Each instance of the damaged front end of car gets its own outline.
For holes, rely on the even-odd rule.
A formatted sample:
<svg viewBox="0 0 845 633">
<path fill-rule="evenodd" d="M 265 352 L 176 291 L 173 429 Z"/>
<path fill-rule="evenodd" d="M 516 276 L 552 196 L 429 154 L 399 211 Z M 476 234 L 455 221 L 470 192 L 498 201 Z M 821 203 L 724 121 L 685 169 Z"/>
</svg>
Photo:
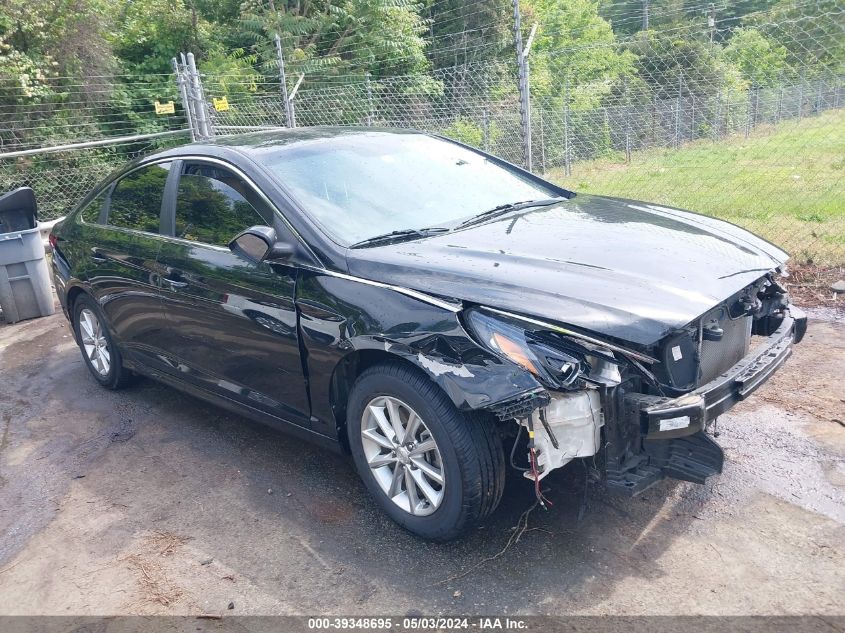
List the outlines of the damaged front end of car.
<svg viewBox="0 0 845 633">
<path fill-rule="evenodd" d="M 462 314 L 465 328 L 480 345 L 530 372 L 543 387 L 486 408 L 502 421 L 515 422 L 514 445 L 527 451 L 524 468 L 513 464 L 536 482 L 576 458 L 587 458 L 611 489 L 635 496 L 666 476 L 698 483 L 723 470 L 723 450 L 712 438 L 717 417 L 758 388 L 785 362 L 806 331 L 806 316 L 791 304 L 786 291 L 776 278 L 777 270 L 758 279 L 684 327 L 671 330 L 651 346 L 631 345 L 532 317 L 481 306 L 470 307 Z M 524 431 L 527 443 L 519 443 Z"/>
</svg>

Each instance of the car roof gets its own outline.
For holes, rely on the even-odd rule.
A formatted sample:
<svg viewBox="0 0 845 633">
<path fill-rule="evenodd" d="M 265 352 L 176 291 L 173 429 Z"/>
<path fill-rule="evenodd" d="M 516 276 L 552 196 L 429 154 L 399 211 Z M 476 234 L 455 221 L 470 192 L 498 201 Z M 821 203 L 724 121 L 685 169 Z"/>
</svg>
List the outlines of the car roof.
<svg viewBox="0 0 845 633">
<path fill-rule="evenodd" d="M 415 129 L 348 126 L 316 126 L 299 128 L 276 128 L 218 136 L 212 139 L 199 140 L 179 145 L 138 158 L 130 163 L 130 167 L 140 163 L 165 159 L 176 159 L 189 155 L 234 159 L 237 155 L 254 157 L 256 153 L 269 151 L 317 141 L 330 151 L 334 140 L 339 145 L 359 140 L 370 142 L 377 138 L 420 135 L 433 136 L 429 133 Z"/>
<path fill-rule="evenodd" d="M 219 136 L 212 140 L 196 144 L 205 146 L 212 145 L 221 146 L 244 150 L 285 146 L 305 141 L 340 139 L 345 141 L 359 137 L 410 135 L 426 134 L 424 132 L 411 129 L 351 126 L 347 127 L 335 126 L 316 126 L 299 128 L 281 128 Z"/>
</svg>

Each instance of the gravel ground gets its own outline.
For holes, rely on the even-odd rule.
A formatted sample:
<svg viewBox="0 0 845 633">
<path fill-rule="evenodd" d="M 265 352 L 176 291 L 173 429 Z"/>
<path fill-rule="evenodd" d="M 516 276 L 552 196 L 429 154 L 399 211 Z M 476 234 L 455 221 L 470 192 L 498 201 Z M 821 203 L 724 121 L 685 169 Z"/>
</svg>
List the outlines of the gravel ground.
<svg viewBox="0 0 845 633">
<path fill-rule="evenodd" d="M 0 327 L 0 614 L 409 614 L 460 613 L 535 614 L 842 614 L 845 594 L 845 322 L 813 320 L 808 337 L 784 369 L 751 400 L 719 419 L 720 441 L 727 453 L 726 471 L 703 487 L 667 480 L 637 499 L 621 498 L 584 484 L 584 471 L 577 463 L 548 477 L 554 508 L 528 515 L 528 532 L 501 553 L 532 497 L 529 483 L 513 476 L 500 509 L 482 528 L 456 543 L 432 546 L 402 531 L 376 510 L 347 460 L 234 416 L 148 380 L 117 394 L 100 389 L 88 375 L 62 315 Z"/>
</svg>

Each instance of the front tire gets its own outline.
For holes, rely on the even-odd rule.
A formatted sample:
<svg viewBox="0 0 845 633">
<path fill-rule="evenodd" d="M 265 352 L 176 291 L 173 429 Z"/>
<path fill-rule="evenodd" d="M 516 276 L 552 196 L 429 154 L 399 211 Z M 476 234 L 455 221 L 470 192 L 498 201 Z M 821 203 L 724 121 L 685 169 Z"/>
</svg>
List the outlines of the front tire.
<svg viewBox="0 0 845 633">
<path fill-rule="evenodd" d="M 87 295 L 80 295 L 73 304 L 74 317 L 73 322 L 77 341 L 86 365 L 94 379 L 105 388 L 115 390 L 130 384 L 134 377 L 131 372 L 123 367 L 121 355 L 103 318 L 101 310 L 94 300 Z"/>
<path fill-rule="evenodd" d="M 362 373 L 352 388 L 347 409 L 347 434 L 355 465 L 366 486 L 382 509 L 399 525 L 425 539 L 442 542 L 452 540 L 473 527 L 495 509 L 501 499 L 505 477 L 505 464 L 501 441 L 493 423 L 480 415 L 461 413 L 435 383 L 416 369 L 400 363 L 387 363 L 372 367 Z"/>
</svg>

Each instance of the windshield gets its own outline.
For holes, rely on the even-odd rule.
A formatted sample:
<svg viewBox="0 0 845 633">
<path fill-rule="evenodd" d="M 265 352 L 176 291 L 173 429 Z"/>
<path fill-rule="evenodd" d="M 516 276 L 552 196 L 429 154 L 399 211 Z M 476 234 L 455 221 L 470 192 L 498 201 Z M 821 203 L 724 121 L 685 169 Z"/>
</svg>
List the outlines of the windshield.
<svg viewBox="0 0 845 633">
<path fill-rule="evenodd" d="M 252 149 L 251 155 L 267 167 L 335 241 L 345 246 L 394 231 L 454 225 L 468 218 L 503 204 L 561 196 L 559 191 L 535 183 L 516 172 L 498 165 L 477 153 L 450 142 L 420 134 L 391 133 L 375 131 L 304 140 L 285 145 Z"/>
</svg>

